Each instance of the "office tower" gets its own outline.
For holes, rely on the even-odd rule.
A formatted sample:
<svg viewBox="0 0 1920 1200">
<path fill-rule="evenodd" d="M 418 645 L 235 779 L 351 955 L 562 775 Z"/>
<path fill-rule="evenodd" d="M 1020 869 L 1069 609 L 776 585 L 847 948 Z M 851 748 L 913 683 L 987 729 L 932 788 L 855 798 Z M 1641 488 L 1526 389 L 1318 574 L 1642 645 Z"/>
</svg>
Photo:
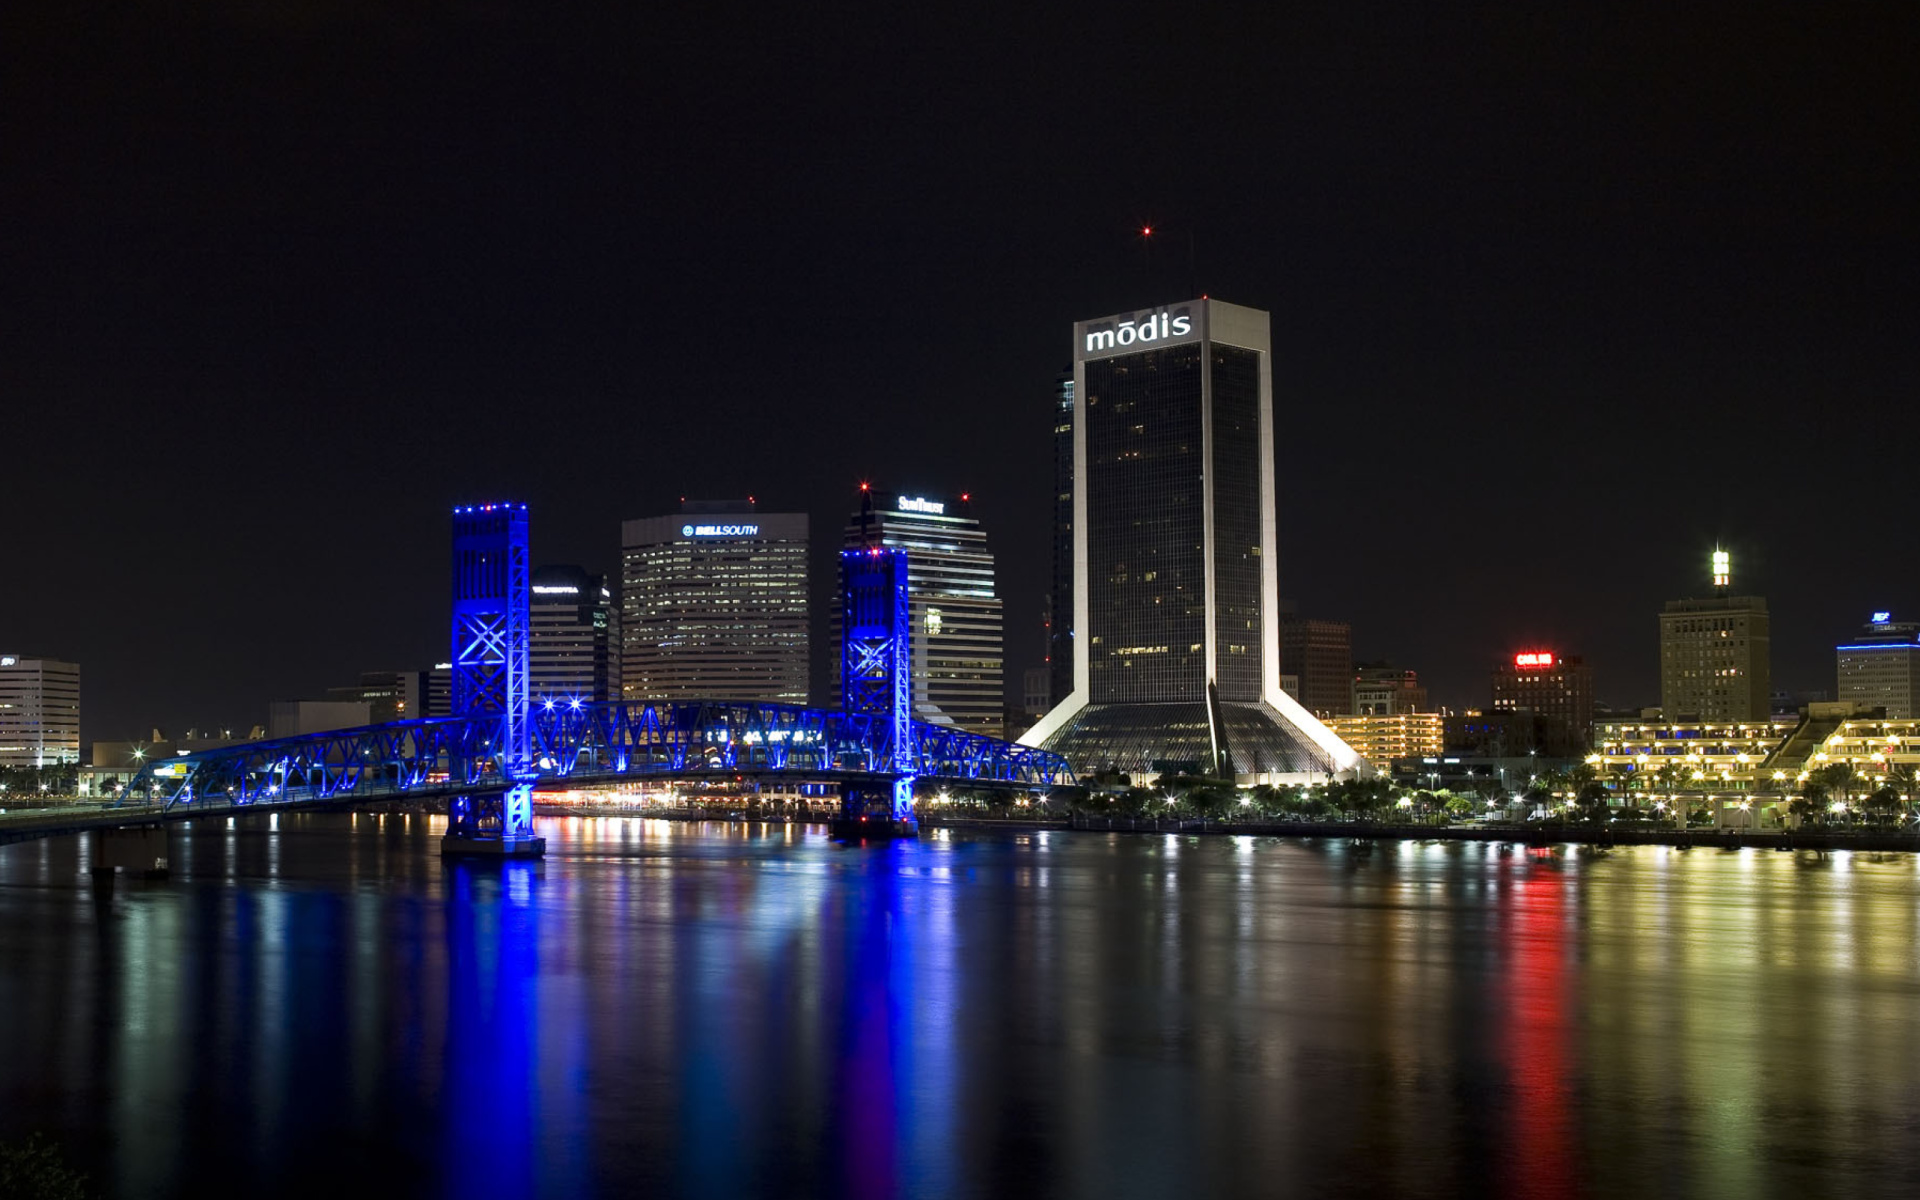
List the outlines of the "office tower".
<svg viewBox="0 0 1920 1200">
<path fill-rule="evenodd" d="M 1353 669 L 1351 654 L 1351 629 L 1348 623 L 1305 618 L 1289 613 L 1280 617 L 1281 667 L 1283 674 L 1294 677 L 1297 689 L 1292 693 L 1304 708 L 1322 718 L 1351 713 Z"/>
<path fill-rule="evenodd" d="M 328 688 L 324 700 L 336 702 L 359 702 L 367 705 L 369 723 L 382 723 L 425 716 L 426 673 L 417 671 L 380 671 L 362 673 L 358 684 Z"/>
<path fill-rule="evenodd" d="M 1886 719 L 1906 719 L 1920 717 L 1920 623 L 1894 622 L 1889 611 L 1875 612 L 1861 634 L 1836 648 L 1838 684 L 1837 700 L 1881 710 Z"/>
<path fill-rule="evenodd" d="M 1427 689 L 1418 682 L 1417 672 L 1393 667 L 1389 662 L 1360 664 L 1353 672 L 1348 710 L 1349 714 L 1379 716 L 1430 711 Z"/>
<path fill-rule="evenodd" d="M 1530 712 L 1539 718 L 1540 749 L 1551 756 L 1568 756 L 1586 751 L 1595 708 L 1591 670 L 1580 656 L 1565 656 L 1547 649 L 1525 650 L 1496 665 L 1491 674 L 1491 710 L 1495 712 Z"/>
<path fill-rule="evenodd" d="M 335 730 L 361 727 L 373 723 L 370 705 L 365 701 L 354 699 L 327 699 L 323 700 L 283 700 L 270 702 L 266 736 L 272 739 L 288 738 Z"/>
<path fill-rule="evenodd" d="M 80 666 L 52 659 L 0 653 L 0 767 L 37 767 L 77 764 L 80 758 Z"/>
<path fill-rule="evenodd" d="M 531 702 L 560 701 L 603 702 L 620 699 L 620 663 L 619 614 L 605 577 L 568 564 L 539 567 L 531 575 L 529 614 L 529 681 Z"/>
<path fill-rule="evenodd" d="M 1072 689 L 1022 741 L 1059 751 L 1081 772 L 1112 770 L 1143 774 L 1196 771 L 1256 779 L 1298 778 L 1362 765 L 1359 756 L 1281 689 L 1269 317 L 1263 312 L 1202 298 L 1168 307 L 1078 323 L 1074 328 Z"/>
<path fill-rule="evenodd" d="M 1731 570 L 1729 553 L 1716 549 L 1711 563 L 1715 594 L 1708 598 L 1667 601 L 1660 616 L 1661 705 L 1665 721 L 1763 722 L 1770 716 L 1770 621 L 1764 597 L 1730 595 Z"/>
<path fill-rule="evenodd" d="M 436 664 L 424 674 L 422 712 L 425 717 L 446 717 L 451 715 L 451 687 L 452 665 L 449 661 Z"/>
<path fill-rule="evenodd" d="M 621 602 L 621 690 L 626 699 L 639 701 L 697 699 L 807 703 L 809 661 L 809 520 L 805 513 L 759 513 L 752 500 L 683 503 L 679 514 L 624 521 Z"/>
<path fill-rule="evenodd" d="M 878 546 L 907 553 L 911 628 L 911 704 L 914 718 L 999 738 L 1005 730 L 1002 602 L 996 591 L 993 559 L 980 523 L 968 513 L 968 499 L 899 494 L 877 497 L 863 489 L 861 509 L 854 514 L 844 533 L 844 549 Z M 837 612 L 833 620 L 832 644 L 838 661 L 839 632 Z"/>
<path fill-rule="evenodd" d="M 1073 533 L 1074 403 L 1075 375 L 1070 368 L 1057 377 L 1053 397 L 1053 457 L 1054 461 L 1052 586 L 1049 595 L 1047 619 L 1048 692 L 1052 701 L 1063 699 L 1073 691 L 1072 617 L 1074 610 L 1075 551 Z"/>
</svg>

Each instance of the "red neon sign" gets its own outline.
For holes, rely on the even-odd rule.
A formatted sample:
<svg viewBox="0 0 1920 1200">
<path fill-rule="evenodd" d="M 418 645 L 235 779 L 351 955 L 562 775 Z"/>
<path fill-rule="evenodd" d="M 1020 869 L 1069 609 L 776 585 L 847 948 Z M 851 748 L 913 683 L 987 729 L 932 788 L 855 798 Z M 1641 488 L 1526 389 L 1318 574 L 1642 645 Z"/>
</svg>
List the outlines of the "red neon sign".
<svg viewBox="0 0 1920 1200">
<path fill-rule="evenodd" d="M 1517 653 L 1514 658 L 1515 666 L 1519 668 L 1528 668 L 1535 669 L 1552 667 L 1555 662 L 1553 652 L 1541 651 Z"/>
</svg>

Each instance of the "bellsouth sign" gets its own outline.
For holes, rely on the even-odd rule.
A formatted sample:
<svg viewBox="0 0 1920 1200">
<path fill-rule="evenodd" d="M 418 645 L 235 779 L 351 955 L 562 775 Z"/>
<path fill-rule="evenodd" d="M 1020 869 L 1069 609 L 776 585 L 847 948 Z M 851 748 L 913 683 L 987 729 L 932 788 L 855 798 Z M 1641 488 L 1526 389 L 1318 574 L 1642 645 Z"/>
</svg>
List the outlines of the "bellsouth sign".
<svg viewBox="0 0 1920 1200">
<path fill-rule="evenodd" d="M 1089 354 L 1136 346 L 1147 346 L 1190 336 L 1193 332 L 1192 320 L 1188 311 L 1163 309 L 1092 324 L 1086 327 L 1084 352 Z"/>
<path fill-rule="evenodd" d="M 681 532 L 683 537 L 696 538 L 721 537 L 753 537 L 758 535 L 760 527 L 756 524 L 689 524 L 682 526 Z"/>
</svg>

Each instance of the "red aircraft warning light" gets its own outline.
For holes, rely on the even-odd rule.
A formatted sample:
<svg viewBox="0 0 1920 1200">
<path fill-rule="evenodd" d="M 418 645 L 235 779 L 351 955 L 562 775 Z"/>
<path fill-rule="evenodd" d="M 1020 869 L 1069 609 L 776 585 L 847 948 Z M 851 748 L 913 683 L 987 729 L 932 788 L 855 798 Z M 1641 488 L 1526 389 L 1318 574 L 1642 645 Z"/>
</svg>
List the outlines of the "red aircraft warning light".
<svg viewBox="0 0 1920 1200">
<path fill-rule="evenodd" d="M 1552 667 L 1555 662 L 1554 653 L 1547 651 L 1529 651 L 1516 654 L 1514 658 L 1515 667 L 1523 669 L 1539 669 Z"/>
</svg>

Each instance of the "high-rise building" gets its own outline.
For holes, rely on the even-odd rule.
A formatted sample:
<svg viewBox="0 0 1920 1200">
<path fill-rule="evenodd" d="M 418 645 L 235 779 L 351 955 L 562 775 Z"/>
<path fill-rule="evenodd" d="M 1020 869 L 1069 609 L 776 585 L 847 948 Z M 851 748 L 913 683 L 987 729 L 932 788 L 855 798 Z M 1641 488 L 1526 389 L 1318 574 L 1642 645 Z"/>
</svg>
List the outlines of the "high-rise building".
<svg viewBox="0 0 1920 1200">
<path fill-rule="evenodd" d="M 451 715 L 451 687 L 452 665 L 449 661 L 436 664 L 424 674 L 422 712 L 425 717 L 446 717 Z"/>
<path fill-rule="evenodd" d="M 1381 716 L 1430 711 L 1427 689 L 1418 682 L 1417 672 L 1393 667 L 1389 662 L 1363 663 L 1354 669 L 1349 710 L 1352 715 Z"/>
<path fill-rule="evenodd" d="M 77 764 L 80 759 L 80 666 L 63 661 L 12 654 L 0 654 L 0 767 L 39 767 Z"/>
<path fill-rule="evenodd" d="M 1072 688 L 1022 740 L 1060 752 L 1080 771 L 1115 770 L 1137 773 L 1202 771 L 1253 778 L 1299 777 L 1362 766 L 1360 757 L 1281 688 L 1270 332 L 1268 313 L 1206 299 L 1078 323 L 1074 329 L 1072 513 Z"/>
<path fill-rule="evenodd" d="M 805 704 L 809 694 L 809 520 L 805 513 L 759 513 L 752 501 L 684 503 L 679 514 L 624 521 L 621 596 L 621 691 L 628 700 L 714 699 Z"/>
<path fill-rule="evenodd" d="M 1580 656 L 1566 656 L 1545 648 L 1521 651 L 1494 666 L 1491 676 L 1491 711 L 1498 712 L 1533 712 L 1540 720 L 1541 750 L 1551 756 L 1567 756 L 1585 751 L 1595 710 L 1591 670 Z"/>
<path fill-rule="evenodd" d="M 1002 604 L 996 590 L 993 558 L 978 520 L 969 515 L 970 499 L 903 494 L 877 497 L 863 489 L 861 509 L 854 514 L 845 531 L 844 548 L 883 547 L 907 552 L 911 627 L 911 701 L 914 718 L 999 738 L 1005 730 L 1005 691 Z M 834 661 L 839 657 L 839 616 L 837 608 L 831 620 Z"/>
<path fill-rule="evenodd" d="M 1712 565 L 1715 595 L 1706 599 L 1668 600 L 1660 617 L 1661 708 L 1668 722 L 1764 722 L 1770 715 L 1770 621 L 1764 597 L 1730 595 L 1730 559 L 1726 551 L 1715 550 Z"/>
<path fill-rule="evenodd" d="M 1297 690 L 1293 694 L 1303 707 L 1321 718 L 1351 713 L 1353 669 L 1351 650 L 1351 629 L 1349 623 L 1310 619 L 1285 612 L 1280 618 L 1281 656 L 1282 673 L 1297 679 Z"/>
<path fill-rule="evenodd" d="M 1048 690 L 1053 702 L 1065 697 L 1073 691 L 1074 667 L 1072 636 L 1075 567 L 1074 530 L 1074 372 L 1069 368 L 1056 379 L 1053 400 L 1053 454 L 1054 462 L 1053 573 L 1047 613 L 1047 646 Z"/>
<path fill-rule="evenodd" d="M 271 739 L 287 738 L 335 730 L 361 727 L 373 723 L 369 703 L 359 700 L 326 699 L 322 700 L 283 700 L 270 702 L 267 735 Z"/>
<path fill-rule="evenodd" d="M 620 662 L 619 613 L 606 578 L 569 564 L 537 567 L 530 579 L 528 669 L 531 702 L 560 701 L 602 702 L 620 699 Z"/>
<path fill-rule="evenodd" d="M 328 688 L 324 700 L 336 702 L 358 702 L 367 704 L 369 723 L 384 723 L 397 720 L 418 718 L 425 715 L 424 698 L 427 673 L 416 671 L 362 672 L 358 684 Z"/>
<path fill-rule="evenodd" d="M 1837 699 L 1872 709 L 1882 710 L 1886 719 L 1906 719 L 1920 717 L 1920 623 L 1893 621 L 1890 611 L 1875 612 L 1861 634 L 1836 648 L 1838 684 Z"/>
</svg>

